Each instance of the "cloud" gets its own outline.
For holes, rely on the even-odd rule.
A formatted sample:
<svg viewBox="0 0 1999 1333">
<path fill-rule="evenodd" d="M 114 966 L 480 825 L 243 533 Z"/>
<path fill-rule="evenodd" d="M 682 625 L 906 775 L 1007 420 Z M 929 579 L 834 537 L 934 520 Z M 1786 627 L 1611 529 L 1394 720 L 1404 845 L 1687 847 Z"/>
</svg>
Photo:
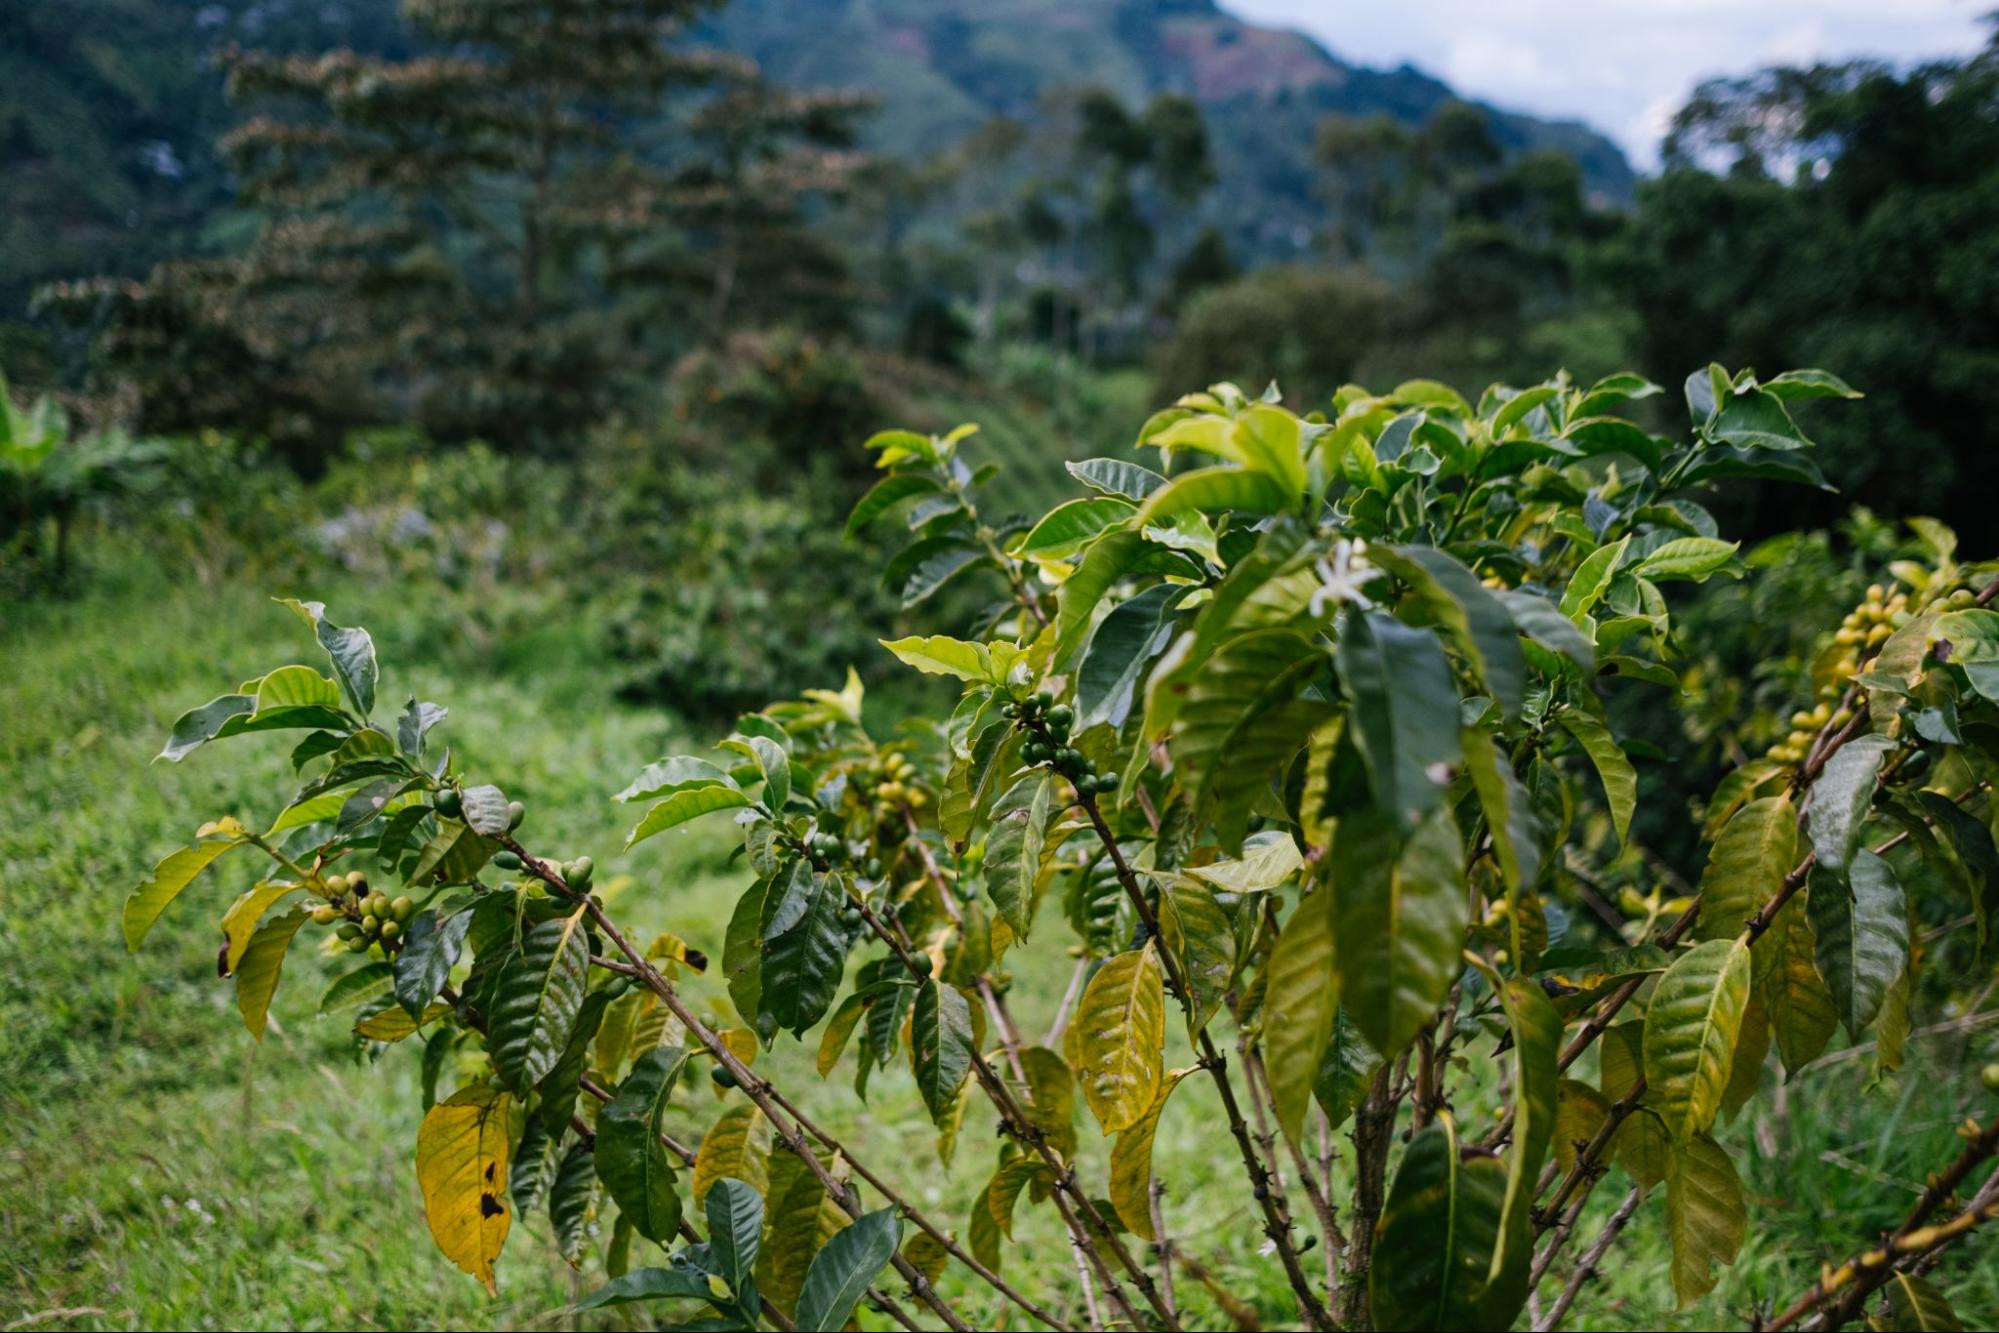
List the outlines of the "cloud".
<svg viewBox="0 0 1999 1333">
<path fill-rule="evenodd" d="M 1875 55 L 1898 63 L 1972 51 L 1984 42 L 1987 0 L 1766 0 L 1750 5 L 1737 0 L 1422 0 L 1400 5 L 1357 4 L 1344 0 L 1220 0 L 1224 8 L 1252 22 L 1304 30 L 1345 61 L 1379 67 L 1409 63 L 1443 78 L 1465 95 L 1535 114 L 1586 121 L 1615 138 L 1640 167 L 1654 166 L 1659 136 L 1674 111 L 1703 79 L 1779 64 Z"/>
</svg>

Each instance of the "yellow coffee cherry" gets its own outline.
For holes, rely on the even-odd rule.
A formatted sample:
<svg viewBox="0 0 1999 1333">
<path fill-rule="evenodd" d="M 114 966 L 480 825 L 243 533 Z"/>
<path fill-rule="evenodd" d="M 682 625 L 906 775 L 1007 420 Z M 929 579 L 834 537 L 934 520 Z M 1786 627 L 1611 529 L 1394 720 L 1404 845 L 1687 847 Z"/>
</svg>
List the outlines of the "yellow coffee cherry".
<svg viewBox="0 0 1999 1333">
<path fill-rule="evenodd" d="M 312 909 L 311 915 L 314 922 L 320 925 L 328 925 L 333 923 L 338 915 L 335 908 L 329 904 L 320 904 Z"/>
<path fill-rule="evenodd" d="M 1876 624 L 1868 633 L 1865 644 L 1870 648 L 1877 647 L 1892 635 L 1893 630 L 1891 626 L 1885 622 Z"/>
<path fill-rule="evenodd" d="M 1790 717 L 1790 724 L 1795 729 L 1804 729 L 1812 726 L 1815 720 L 1813 714 L 1807 711 L 1797 711 Z"/>
</svg>

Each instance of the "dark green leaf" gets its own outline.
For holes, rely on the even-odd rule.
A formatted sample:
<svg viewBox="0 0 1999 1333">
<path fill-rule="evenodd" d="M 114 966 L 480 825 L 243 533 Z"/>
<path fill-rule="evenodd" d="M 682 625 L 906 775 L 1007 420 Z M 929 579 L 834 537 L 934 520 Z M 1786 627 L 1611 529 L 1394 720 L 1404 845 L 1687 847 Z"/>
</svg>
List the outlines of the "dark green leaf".
<svg viewBox="0 0 1999 1333">
<path fill-rule="evenodd" d="M 615 1095 L 599 1113 L 596 1152 L 597 1170 L 617 1204 L 641 1235 L 663 1244 L 670 1243 L 677 1230 L 682 1210 L 673 1160 L 660 1138 L 668 1102 L 686 1058 L 679 1048 L 659 1047 L 642 1054 Z"/>
<path fill-rule="evenodd" d="M 911 1025 L 915 1078 L 934 1123 L 942 1125 L 954 1115 L 960 1093 L 974 1057 L 971 1013 L 964 995 L 955 988 L 926 977 L 916 992 Z"/>
<path fill-rule="evenodd" d="M 862 1216 L 830 1238 L 813 1259 L 798 1298 L 796 1324 L 802 1333 L 838 1333 L 846 1324 L 854 1308 L 871 1283 L 894 1256 L 902 1238 L 898 1209 L 890 1206 Z"/>
<path fill-rule="evenodd" d="M 494 990 L 489 1045 L 495 1066 L 510 1087 L 522 1096 L 553 1067 L 566 1045 L 585 992 L 589 954 L 583 914 L 578 913 L 541 922 L 527 932 L 520 951 L 506 965 Z"/>
<path fill-rule="evenodd" d="M 460 912 L 448 918 L 441 918 L 437 912 L 426 910 L 412 918 L 404 935 L 402 947 L 393 961 L 394 989 L 397 1000 L 412 1019 L 420 1019 L 428 1005 L 442 990 L 459 955 L 472 918 L 469 911 Z"/>
<path fill-rule="evenodd" d="M 1408 626 L 1385 614 L 1350 614 L 1343 619 L 1336 653 L 1342 685 L 1352 703 L 1350 727 L 1366 763 L 1377 803 L 1405 831 L 1414 829 L 1439 803 L 1452 770 L 1461 757 L 1458 721 L 1459 695 L 1440 643 L 1432 631 Z"/>
<path fill-rule="evenodd" d="M 1809 880 L 1807 908 L 1816 938 L 1816 960 L 1844 1027 L 1855 1040 L 1876 1019 L 1888 992 L 1908 969 L 1910 952 L 1908 905 L 1901 886 L 1887 860 L 1863 848 L 1854 853 L 1846 875 L 1815 866 Z"/>
</svg>

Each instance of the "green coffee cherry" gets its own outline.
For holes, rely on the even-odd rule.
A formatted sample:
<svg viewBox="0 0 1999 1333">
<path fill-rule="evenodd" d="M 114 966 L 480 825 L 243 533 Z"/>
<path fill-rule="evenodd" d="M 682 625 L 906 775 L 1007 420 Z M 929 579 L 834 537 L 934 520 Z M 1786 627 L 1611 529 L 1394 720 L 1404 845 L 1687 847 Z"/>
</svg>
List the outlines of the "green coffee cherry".
<svg viewBox="0 0 1999 1333">
<path fill-rule="evenodd" d="M 338 926 L 335 933 L 339 939 L 350 942 L 360 938 L 362 934 L 362 927 L 352 922 L 345 922 Z"/>
<path fill-rule="evenodd" d="M 1037 709 L 1047 711 L 1054 704 L 1054 695 L 1045 689 L 1037 692 L 1032 696 L 1032 701 Z"/>
<path fill-rule="evenodd" d="M 507 826 L 510 831 L 519 827 L 525 816 L 525 806 L 521 801 L 509 801 L 508 810 L 509 821 Z"/>
<path fill-rule="evenodd" d="M 347 943 L 350 950 L 357 953 L 365 952 L 371 947 L 372 941 L 365 936 L 357 934 L 354 938 L 350 939 Z"/>
<path fill-rule="evenodd" d="M 400 923 L 406 923 L 411 917 L 415 910 L 414 900 L 407 896 L 398 896 L 390 905 L 390 911 L 396 921 Z"/>
<path fill-rule="evenodd" d="M 1982 1071 L 1981 1078 L 1988 1091 L 1999 1092 L 1999 1063 L 1985 1065 Z"/>
<path fill-rule="evenodd" d="M 380 936 L 385 940 L 393 940 L 400 936 L 402 929 L 400 924 L 393 920 L 383 921 L 380 927 Z"/>
<path fill-rule="evenodd" d="M 565 877 L 571 887 L 580 891 L 586 889 L 590 883 L 594 873 L 594 860 L 587 855 L 577 858 L 569 863 Z"/>
<path fill-rule="evenodd" d="M 433 802 L 434 809 L 441 815 L 454 819 L 460 818 L 463 812 L 462 799 L 457 789 L 448 787 L 438 792 Z"/>
<path fill-rule="evenodd" d="M 523 864 L 520 857 L 509 849 L 503 849 L 493 855 L 493 863 L 503 869 L 510 870 L 518 870 L 522 868 Z"/>
<path fill-rule="evenodd" d="M 738 1080 L 730 1068 L 718 1062 L 711 1067 L 710 1076 L 713 1082 L 722 1088 L 733 1088 L 738 1086 Z"/>
<path fill-rule="evenodd" d="M 361 917 L 360 928 L 364 934 L 373 935 L 379 931 L 381 923 L 377 917 L 372 914 L 368 914 Z"/>
<path fill-rule="evenodd" d="M 320 904 L 312 909 L 311 918 L 318 925 L 328 925 L 333 923 L 337 916 L 337 912 L 331 904 Z"/>
<path fill-rule="evenodd" d="M 923 977 L 929 976 L 933 970 L 933 962 L 928 954 L 916 953 L 911 956 L 910 966 L 914 976 Z"/>
</svg>

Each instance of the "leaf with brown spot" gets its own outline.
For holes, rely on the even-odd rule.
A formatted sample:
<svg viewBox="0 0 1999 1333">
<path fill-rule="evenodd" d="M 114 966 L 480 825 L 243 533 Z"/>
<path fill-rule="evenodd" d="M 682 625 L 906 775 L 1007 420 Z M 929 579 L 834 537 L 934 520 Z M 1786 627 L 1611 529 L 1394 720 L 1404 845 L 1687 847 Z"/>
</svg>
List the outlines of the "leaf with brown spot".
<svg viewBox="0 0 1999 1333">
<path fill-rule="evenodd" d="M 430 1109 L 419 1130 L 416 1153 L 417 1173 L 429 1228 L 441 1252 L 462 1270 L 480 1280 L 491 1294 L 497 1294 L 493 1264 L 504 1244 L 512 1218 L 502 1199 L 506 1191 L 509 1144 L 508 1112 L 512 1099 L 505 1091 L 475 1083 Z"/>
</svg>

